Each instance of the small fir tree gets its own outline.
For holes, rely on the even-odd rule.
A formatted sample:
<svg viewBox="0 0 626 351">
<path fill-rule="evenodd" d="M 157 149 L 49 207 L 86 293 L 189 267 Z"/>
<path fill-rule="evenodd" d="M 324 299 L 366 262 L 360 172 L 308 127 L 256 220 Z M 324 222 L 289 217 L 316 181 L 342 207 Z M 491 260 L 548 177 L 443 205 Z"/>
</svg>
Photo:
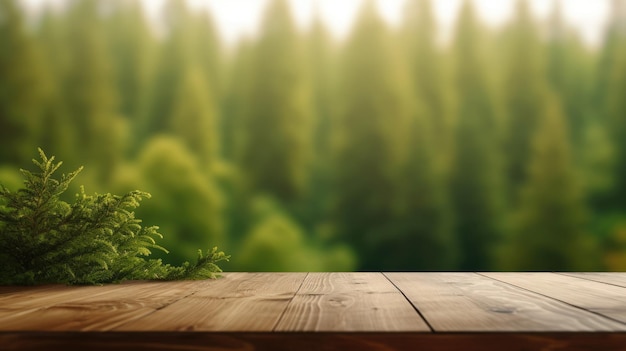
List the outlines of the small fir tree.
<svg viewBox="0 0 626 351">
<path fill-rule="evenodd" d="M 133 191 L 121 196 L 109 194 L 87 195 L 82 188 L 74 203 L 68 203 L 59 199 L 82 168 L 56 179 L 53 175 L 63 163 L 54 163 L 54 157 L 48 158 L 40 148 L 41 162 L 33 160 L 40 172 L 21 171 L 25 179 L 25 187 L 14 192 L 0 185 L 0 263 L 3 268 L 0 272 L 0 284 L 31 284 L 46 283 L 91 284 L 114 282 L 135 279 L 157 279 L 161 280 L 214 278 L 221 271 L 217 263 L 229 258 L 215 248 L 204 253 L 199 249 L 197 263 L 191 264 L 187 262 L 177 267 L 163 264 L 159 259 L 146 259 L 153 249 L 168 251 L 156 243 L 156 239 L 162 237 L 156 226 L 144 227 L 133 212 L 143 198 L 150 198 L 149 193 Z"/>
</svg>

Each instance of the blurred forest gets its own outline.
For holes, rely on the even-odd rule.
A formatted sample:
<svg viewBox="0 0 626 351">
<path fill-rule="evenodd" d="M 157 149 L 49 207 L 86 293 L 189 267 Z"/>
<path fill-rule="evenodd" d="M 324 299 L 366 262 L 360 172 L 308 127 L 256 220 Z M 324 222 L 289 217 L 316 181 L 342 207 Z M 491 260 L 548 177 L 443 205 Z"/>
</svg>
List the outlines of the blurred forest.
<svg viewBox="0 0 626 351">
<path fill-rule="evenodd" d="M 613 0 L 603 42 L 597 47 L 587 46 L 563 18 L 558 1 L 548 21 L 537 21 L 525 0 L 517 0 L 514 15 L 503 27 L 493 28 L 481 22 L 471 0 L 461 6 L 451 40 L 442 46 L 429 0 L 407 0 L 401 27 L 393 28 L 383 21 L 372 1 L 364 1 L 348 39 L 336 40 L 318 18 L 307 31 L 298 29 L 285 0 L 269 1 L 258 34 L 230 47 L 221 42 L 210 13 L 191 10 L 183 0 L 167 0 L 158 29 L 151 25 L 137 0 L 68 0 L 61 9 L 46 8 L 32 21 L 17 0 L 0 0 L 0 181 L 11 189 L 22 185 L 18 168 L 30 168 L 38 146 L 64 162 L 63 172 L 86 166 L 76 183 L 85 185 L 87 192 L 124 192 L 136 189 L 152 192 L 152 199 L 144 201 L 137 214 L 147 225 L 159 225 L 170 254 L 160 254 L 169 263 L 195 259 L 196 249 L 218 246 L 233 257 L 224 270 L 259 271 L 445 270 L 626 270 L 626 0 Z"/>
</svg>

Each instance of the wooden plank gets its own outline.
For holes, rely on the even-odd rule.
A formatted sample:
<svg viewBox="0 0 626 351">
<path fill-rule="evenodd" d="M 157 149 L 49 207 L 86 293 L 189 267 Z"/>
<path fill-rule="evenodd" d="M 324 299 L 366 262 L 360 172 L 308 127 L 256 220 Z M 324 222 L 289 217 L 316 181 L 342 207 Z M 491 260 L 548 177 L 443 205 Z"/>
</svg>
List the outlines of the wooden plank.
<svg viewBox="0 0 626 351">
<path fill-rule="evenodd" d="M 41 350 L 52 351 L 80 350 L 101 351 L 115 350 L 150 351 L 176 350 L 235 351 L 249 350 L 264 351 L 307 351 L 330 350 L 353 351 L 404 351 L 425 350 L 448 351 L 526 351 L 530 350 L 549 351 L 563 350 L 572 351 L 626 351 L 626 333 L 464 333 L 340 333 L 332 332 L 300 333 L 296 332 L 274 333 L 177 332 L 137 332 L 133 333 L 119 332 L 68 332 L 66 333 L 0 333 L 0 344 L 3 350 L 37 351 Z"/>
<path fill-rule="evenodd" d="M 277 326 L 275 331 L 331 331 L 335 332 L 348 331 L 414 331 L 429 332 L 429 328 L 412 306 L 396 288 L 380 273 L 310 273 L 307 277 Z"/>
<path fill-rule="evenodd" d="M 94 297 L 109 293 L 115 290 L 127 289 L 129 282 L 118 285 L 96 286 L 70 286 L 60 285 L 24 287 L 19 287 L 19 290 L 13 293 L 8 293 L 0 297 L 0 330 L 10 325 L 1 322 L 8 318 L 13 318 L 23 314 L 28 314 L 57 304 L 68 303 L 86 296 Z"/>
<path fill-rule="evenodd" d="M 127 286 L 127 284 L 123 285 L 91 286 L 74 286 L 56 285 L 44 287 L 37 286 L 21 290 L 16 292 L 4 294 L 0 297 L 0 308 L 5 308 L 10 307 L 16 309 L 20 308 L 25 309 L 52 305 L 64 301 L 68 301 L 88 295 L 92 296 L 107 293 L 114 289 L 118 289 Z"/>
<path fill-rule="evenodd" d="M 476 274 L 460 273 L 386 273 L 387 277 L 400 289 L 420 312 L 433 329 L 438 332 L 457 332 L 478 331 L 482 332 L 505 331 L 527 332 L 532 331 L 607 331 L 626 330 L 626 326 L 616 322 L 551 299 Z"/>
<path fill-rule="evenodd" d="M 590 311 L 612 318 L 626 324 L 626 288 L 618 286 L 558 274 L 548 273 L 484 273 L 484 275 L 523 288 L 578 307 Z"/>
<path fill-rule="evenodd" d="M 115 330 L 134 331 L 174 331 L 178 330 L 191 331 L 272 331 L 282 314 L 302 283 L 308 273 L 229 273 L 196 293 L 140 319 L 135 320 L 120 326 Z"/>
<path fill-rule="evenodd" d="M 61 287 L 65 287 L 64 285 L 60 285 L 56 284 L 53 285 L 48 285 L 26 286 L 0 286 L 0 302 L 7 297 L 15 296 L 19 294 L 26 293 L 30 293 L 36 291 L 40 291 L 53 289 Z"/>
<path fill-rule="evenodd" d="M 617 285 L 622 287 L 626 287 L 626 273 L 616 272 L 587 272 L 583 273 L 558 273 L 561 274 L 571 276 L 583 279 L 586 279 L 608 284 Z"/>
<path fill-rule="evenodd" d="M 0 314 L 0 330 L 57 330 L 61 331 L 74 330 L 108 330 L 120 324 L 137 319 L 184 297 L 203 287 L 207 283 L 200 281 L 182 281 L 180 282 L 138 282 L 122 285 L 112 285 L 96 287 L 77 287 L 59 290 L 56 294 L 52 292 L 45 298 L 40 296 L 35 299 L 40 305 L 33 307 L 29 303 L 25 309 L 26 300 L 17 306 L 4 306 Z"/>
</svg>

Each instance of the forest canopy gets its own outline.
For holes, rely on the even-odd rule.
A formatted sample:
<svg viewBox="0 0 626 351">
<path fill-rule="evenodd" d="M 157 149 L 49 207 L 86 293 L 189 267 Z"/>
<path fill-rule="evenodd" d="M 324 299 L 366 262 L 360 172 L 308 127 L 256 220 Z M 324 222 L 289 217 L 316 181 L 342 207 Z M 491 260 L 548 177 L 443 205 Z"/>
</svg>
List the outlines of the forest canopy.
<svg viewBox="0 0 626 351">
<path fill-rule="evenodd" d="M 18 0 L 0 0 L 0 184 L 13 191 L 21 186 L 18 168 L 28 168 L 37 146 L 62 159 L 70 170 L 85 165 L 80 183 L 98 193 L 125 193 L 140 188 L 154 196 L 135 211 L 146 226 L 159 225 L 170 253 L 154 252 L 155 257 L 172 266 L 195 260 L 198 248 L 218 246 L 233 256 L 223 270 L 270 271 L 441 270 L 626 270 L 626 0 L 613 0 L 602 41 L 592 48 L 563 18 L 567 1 L 555 1 L 548 20 L 537 19 L 527 0 L 514 0 L 513 15 L 502 26 L 486 26 L 472 1 L 462 1 L 448 42 L 442 44 L 431 0 L 406 0 L 399 26 L 389 26 L 371 0 L 363 0 L 347 38 L 337 40 L 318 16 L 306 30 L 297 25 L 287 0 L 269 0 L 256 34 L 227 45 L 220 35 L 211 12 L 194 10 L 185 0 L 166 0 L 156 27 L 138 0 L 65 0 L 62 7 L 44 6 L 34 16 Z M 76 185 L 70 184 L 68 194 L 80 193 Z"/>
</svg>

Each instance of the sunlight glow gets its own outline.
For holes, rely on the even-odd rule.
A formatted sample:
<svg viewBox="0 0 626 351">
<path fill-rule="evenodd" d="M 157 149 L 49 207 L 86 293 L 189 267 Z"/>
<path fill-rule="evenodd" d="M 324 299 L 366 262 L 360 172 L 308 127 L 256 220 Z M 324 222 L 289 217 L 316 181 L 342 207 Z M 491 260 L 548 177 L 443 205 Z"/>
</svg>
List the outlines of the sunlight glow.
<svg viewBox="0 0 626 351">
<path fill-rule="evenodd" d="M 208 8 L 214 16 L 217 27 L 226 43 L 233 44 L 243 36 L 251 36 L 256 33 L 259 23 L 268 0 L 188 0 L 191 6 L 196 9 Z M 313 16 L 320 15 L 332 34 L 341 39 L 345 38 L 350 29 L 359 7 L 365 0 L 289 0 L 295 18 L 300 28 L 307 28 Z M 566 20 L 580 32 L 585 42 L 593 45 L 600 41 L 611 0 L 560 0 Z M 515 0 L 474 0 L 480 15 L 489 25 L 502 25 L 510 16 Z M 448 37 L 458 9 L 463 0 L 432 0 L 433 6 L 444 38 Z M 400 21 L 405 4 L 405 0 L 377 0 L 376 3 L 383 18 L 395 27 Z M 555 0 L 530 0 L 532 8 L 540 20 L 544 20 L 552 10 Z M 160 9 L 165 0 L 141 0 L 150 18 L 154 21 L 158 21 Z M 65 0 L 21 0 L 27 7 L 35 9 L 46 3 L 59 4 Z"/>
</svg>

